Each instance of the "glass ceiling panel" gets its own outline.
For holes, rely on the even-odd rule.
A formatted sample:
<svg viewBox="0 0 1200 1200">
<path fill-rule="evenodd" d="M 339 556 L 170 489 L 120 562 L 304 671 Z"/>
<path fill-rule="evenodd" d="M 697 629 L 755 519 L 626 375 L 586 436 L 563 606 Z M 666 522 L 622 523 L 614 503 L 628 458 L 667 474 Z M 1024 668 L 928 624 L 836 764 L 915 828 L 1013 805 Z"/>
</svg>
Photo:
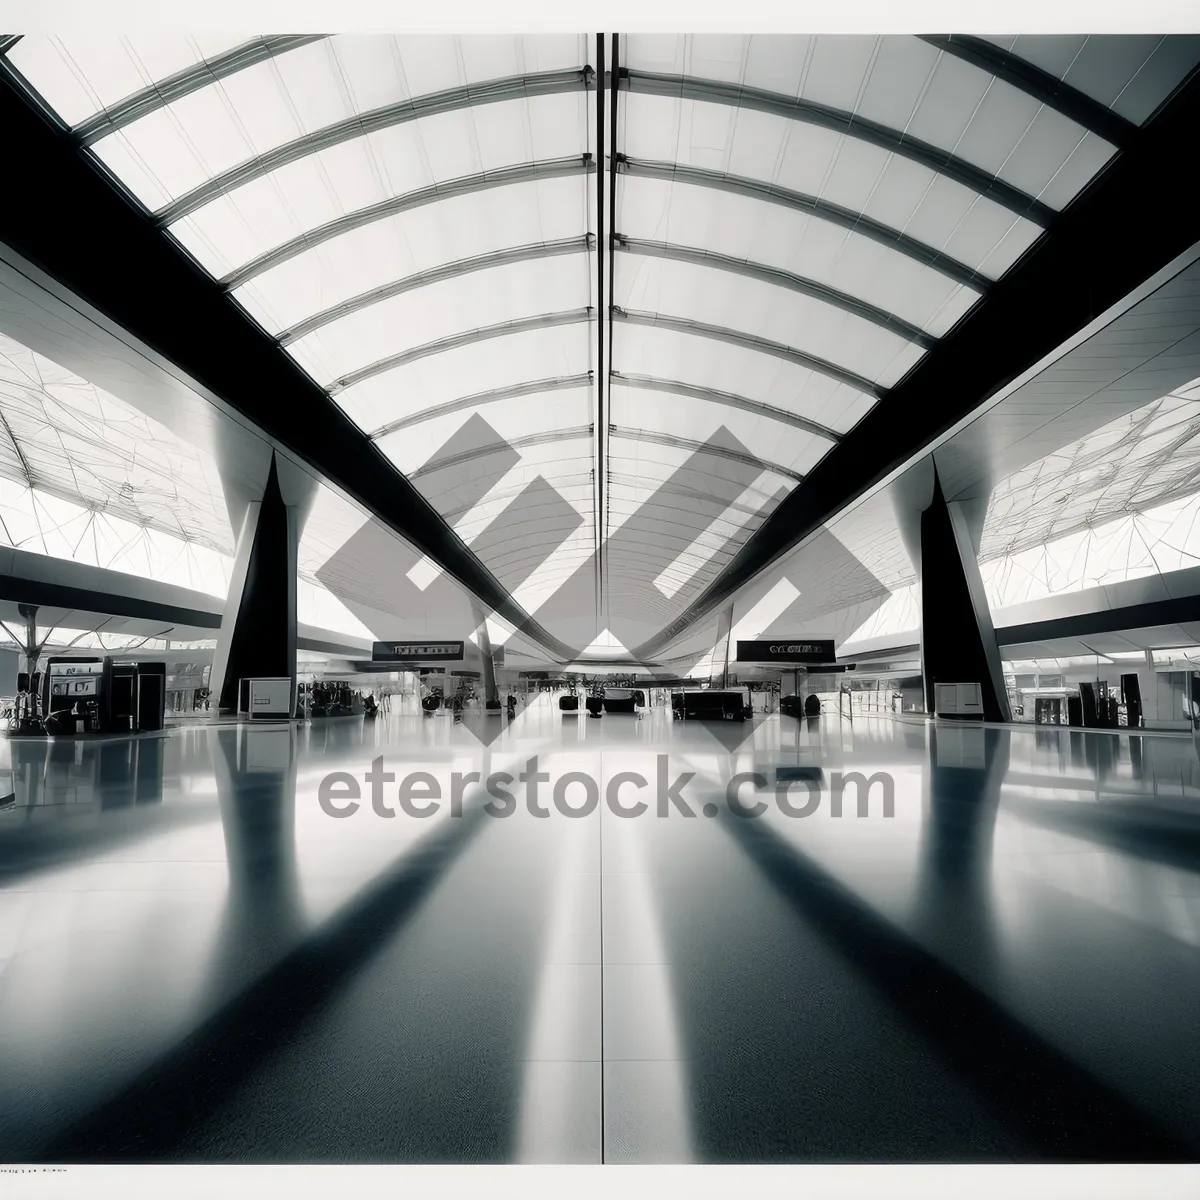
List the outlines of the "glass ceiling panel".
<svg viewBox="0 0 1200 1200">
<path fill-rule="evenodd" d="M 540 476 L 556 487 L 562 481 L 566 490 L 579 476 L 590 471 L 592 462 L 592 443 L 590 437 L 578 436 L 520 448 L 521 462 L 497 478 L 493 486 L 497 491 L 497 501 L 510 502 L 527 485 Z M 455 502 L 452 494 L 433 490 L 428 497 L 430 503 L 451 522 L 456 524 L 468 514 L 477 512 L 488 503 L 486 499 L 476 504 L 464 505 Z M 420 488 L 422 477 L 419 468 L 422 456 L 392 442 L 389 446 L 397 452 L 390 456 L 400 470 L 414 474 L 414 481 Z M 494 516 L 504 504 L 497 503 L 493 509 L 484 509 Z M 571 500 L 564 492 L 564 499 Z"/>
<path fill-rule="evenodd" d="M 19 550 L 155 580 L 221 598 L 227 593 L 232 558 L 207 546 L 77 500 L 73 500 L 6 478 L 0 478 L 0 545 L 9 545 Z"/>
<path fill-rule="evenodd" d="M 380 131 L 310 155 L 232 190 L 171 225 L 171 230 L 211 273 L 222 277 L 260 255 L 332 221 L 400 195 L 532 161 L 550 161 L 580 156 L 587 148 L 586 93 L 538 97 L 436 115 Z M 140 177 L 144 191 L 157 188 L 136 159 L 108 163 L 138 193 L 135 176 Z M 514 137 L 495 137 L 496 129 L 507 125 Z"/>
<path fill-rule="evenodd" d="M 193 66 L 251 39 L 247 34 L 179 34 L 148 30 L 140 32 L 117 34 L 88 31 L 61 36 L 25 35 L 6 56 L 67 124 L 74 125 L 163 78 Z"/>
<path fill-rule="evenodd" d="M 537 614 L 539 609 L 568 580 L 593 559 L 594 549 L 594 533 L 589 521 L 560 543 L 542 562 L 538 569 L 513 592 L 514 601 L 527 612 Z"/>
<path fill-rule="evenodd" d="M 727 393 L 793 413 L 842 433 L 848 432 L 875 403 L 874 398 L 829 377 L 766 354 L 670 330 L 644 328 L 619 321 L 614 324 L 613 362 L 618 373 L 674 381 Z"/>
<path fill-rule="evenodd" d="M 397 38 L 332 37 L 306 45 L 234 73 L 134 121 L 119 132 L 96 143 L 95 150 L 107 162 L 117 155 L 111 139 L 123 141 L 125 154 L 145 161 L 159 186 L 154 203 L 179 196 L 239 164 L 265 154 L 296 139 L 363 114 L 416 97 L 522 74 L 521 38 Z M 533 70 L 581 68 L 579 38 L 557 39 L 535 57 L 551 65 Z M 144 200 L 148 196 L 131 178 L 130 183 Z"/>
<path fill-rule="evenodd" d="M 591 387 L 581 387 L 534 399 L 529 398 L 492 404 L 431 419 L 378 439 L 379 448 L 398 462 L 402 459 L 415 468 L 426 462 L 464 426 L 474 413 L 478 413 L 497 436 L 497 441 L 526 438 L 553 429 L 571 429 L 588 424 L 592 420 Z M 521 454 L 525 455 L 528 448 L 521 448 Z"/>
<path fill-rule="evenodd" d="M 898 231 L 903 231 L 975 268 L 997 278 L 1015 259 L 1015 255 L 997 257 L 999 245 L 1014 225 L 1022 228 L 1025 247 L 1040 235 L 1040 228 L 989 199 L 918 164 L 842 134 L 768 114 L 721 105 L 664 97 L 633 94 L 622 97 L 622 148 L 630 158 L 646 161 L 673 162 L 764 182 L 860 212 Z"/>
<path fill-rule="evenodd" d="M 543 573 L 553 571 L 560 578 L 571 573 L 591 557 L 594 547 L 591 494 L 578 488 L 576 498 L 563 482 L 571 477 L 532 470 L 524 472 L 519 485 L 487 497 L 469 513 L 452 522 L 462 539 L 478 552 L 486 546 L 490 550 L 486 562 L 493 571 L 501 564 L 510 568 L 523 561 L 527 568 L 508 580 L 509 586 L 544 584 Z M 531 496 L 545 502 L 535 506 L 530 503 Z M 515 543 L 510 555 L 508 543 Z"/>
<path fill-rule="evenodd" d="M 235 296 L 268 331 L 278 334 L 305 319 L 383 285 L 450 264 L 509 249 L 582 237 L 587 231 L 587 191 L 584 175 L 516 184 L 444 200 L 357 228 L 285 261 L 235 290 Z"/>
<path fill-rule="evenodd" d="M 657 442 L 632 438 L 611 438 L 610 443 L 611 468 L 615 476 L 635 480 L 635 484 L 624 484 L 627 493 L 647 498 L 659 485 L 669 482 L 694 454 L 690 447 L 663 445 Z M 707 475 L 710 480 L 745 476 L 749 482 L 764 476 L 760 486 L 773 493 L 781 489 L 790 492 L 796 481 L 789 476 L 768 468 L 758 471 L 751 465 L 736 463 L 704 455 L 705 471 L 698 477 L 697 472 L 687 472 L 689 487 L 696 488 Z M 711 487 L 705 487 L 706 492 L 717 494 Z"/>
<path fill-rule="evenodd" d="M 745 539 L 772 511 L 773 503 L 768 503 L 757 513 L 744 514 L 739 511 L 727 510 L 715 519 L 655 577 L 654 586 L 670 600 L 690 583 L 699 582 L 698 576 L 707 579 L 723 566 Z"/>
<path fill-rule="evenodd" d="M 981 572 L 990 607 L 994 609 L 1048 597 L 1200 565 L 1200 495 L 1192 495 L 1076 530 L 1065 536 L 981 563 Z"/>
<path fill-rule="evenodd" d="M 530 331 L 489 340 L 424 359 L 371 378 L 338 394 L 335 400 L 360 427 L 370 433 L 398 419 L 429 408 L 493 390 L 547 378 L 585 375 L 592 369 L 593 327 L 587 323 Z"/>
<path fill-rule="evenodd" d="M 591 461 L 576 456 L 567 458 L 557 465 L 541 461 L 521 464 L 499 480 L 477 504 L 465 509 L 461 506 L 450 509 L 444 515 L 456 525 L 466 529 L 480 529 L 520 497 L 534 480 L 541 478 L 548 481 L 555 494 L 579 513 L 590 531 L 593 504 Z"/>
<path fill-rule="evenodd" d="M 723 426 L 748 452 L 764 461 L 804 475 L 832 448 L 833 442 L 809 432 L 746 412 L 698 402 L 688 398 L 614 385 L 612 389 L 611 422 L 620 429 L 633 430 L 637 429 L 668 435 L 684 431 L 691 441 L 705 443 Z M 610 456 L 615 459 L 622 455 L 625 438 L 613 437 L 610 441 Z"/>
<path fill-rule="evenodd" d="M 1122 417 L 1013 473 L 993 488 L 980 546 L 981 562 L 1038 547 L 1068 535 L 1084 524 L 1093 525 L 1196 491 L 1200 484 L 1200 419 L 1195 402 L 1200 396 L 1200 380 Z"/>
<path fill-rule="evenodd" d="M 427 346 L 459 333 L 553 312 L 586 308 L 591 290 L 587 256 L 575 255 L 523 262 L 453 279 L 383 301 L 333 322 L 290 345 L 287 349 L 323 386 L 395 354 Z"/>
<path fill-rule="evenodd" d="M 4 419 L 0 432 L 0 473 L 23 484 L 118 518 L 199 544 L 226 555 L 233 552 L 233 539 L 216 465 L 209 457 L 147 416 L 5 335 L 0 334 L 0 398 Z"/>
<path fill-rule="evenodd" d="M 516 99 L 434 114 L 402 122 L 337 144 L 320 152 L 317 160 L 340 171 L 357 168 L 364 148 L 371 152 L 366 161 L 385 191 L 372 195 L 366 202 L 450 178 L 536 157 L 557 157 L 564 142 L 574 148 L 577 132 L 572 119 L 587 105 L 583 89 L 576 93 Z M 208 143 L 220 138 L 214 131 L 219 119 L 236 121 L 223 97 L 206 91 L 191 95 L 169 109 L 160 110 L 98 143 L 92 148 L 150 209 L 160 209 L 238 164 L 263 156 L 263 149 L 210 149 Z M 180 105 L 198 105 L 203 99 L 213 111 L 173 112 Z M 261 177 L 228 192 L 237 197 L 262 182 Z M 285 181 L 295 175 L 285 166 L 272 174 Z"/>
<path fill-rule="evenodd" d="M 688 35 L 649 37 L 635 34 L 628 37 L 625 64 L 632 70 L 691 76 L 733 83 L 842 110 L 952 154 L 1058 209 L 1084 186 L 1115 150 L 1064 116 L 983 70 L 912 37 L 861 35 L 730 36 Z M 703 132 L 711 135 L 716 117 L 701 117 Z M 704 148 L 715 146 L 710 136 L 700 140 Z M 739 123 L 750 113 L 738 112 Z"/>
<path fill-rule="evenodd" d="M 980 292 L 869 238 L 809 215 L 767 202 L 688 184 L 620 175 L 617 190 L 617 232 L 625 236 L 698 248 L 788 271 L 850 295 L 896 315 L 937 337 L 946 333 L 979 298 Z"/>
<path fill-rule="evenodd" d="M 681 567 L 676 561 L 696 543 L 712 537 L 711 528 L 716 521 L 737 522 L 745 537 L 756 521 L 794 486 L 794 481 L 773 471 L 757 469 L 752 465 L 693 455 L 689 450 L 614 439 L 607 529 L 620 551 L 611 555 L 610 571 L 628 576 L 644 575 L 647 584 L 659 578 L 658 594 L 674 597 L 680 587 L 662 586 L 664 572 L 678 586 Z"/>
<path fill-rule="evenodd" d="M 560 551 L 569 538 L 572 551 L 571 557 L 577 561 L 585 542 L 590 552 L 592 541 L 590 495 L 581 495 L 575 504 L 559 484 L 572 478 L 560 468 L 547 470 L 544 463 L 525 466 L 509 480 L 505 479 L 506 489 L 489 495 L 455 523 L 456 531 L 469 545 L 497 521 L 503 525 L 503 537 L 526 542 L 526 554 L 532 547 L 539 561 Z M 521 500 L 539 480 L 545 480 L 553 491 L 538 509 L 531 508 Z"/>
<path fill-rule="evenodd" d="M 532 566 L 556 551 L 561 543 L 586 529 L 590 541 L 592 502 L 590 479 L 593 443 L 586 425 L 575 437 L 532 444 L 517 442 L 521 456 L 507 469 L 497 464 L 495 454 L 481 454 L 478 469 L 488 487 L 481 497 L 464 501 L 462 488 L 457 481 L 463 471 L 424 473 L 420 464 L 446 444 L 441 437 L 414 454 L 411 447 L 397 444 L 394 438 L 380 446 L 387 453 L 390 447 L 398 452 L 393 461 L 412 475 L 415 484 L 468 544 L 481 554 L 486 565 L 496 571 L 502 563 L 516 564 L 523 558 L 532 559 Z M 515 586 L 519 579 L 501 579 L 508 586 Z"/>
<path fill-rule="evenodd" d="M 923 355 L 921 348 L 892 332 L 824 302 L 753 279 L 697 265 L 640 256 L 619 255 L 616 262 L 615 303 L 622 308 L 654 312 L 736 330 L 794 348 L 823 359 L 885 387 L 893 386 Z"/>
</svg>

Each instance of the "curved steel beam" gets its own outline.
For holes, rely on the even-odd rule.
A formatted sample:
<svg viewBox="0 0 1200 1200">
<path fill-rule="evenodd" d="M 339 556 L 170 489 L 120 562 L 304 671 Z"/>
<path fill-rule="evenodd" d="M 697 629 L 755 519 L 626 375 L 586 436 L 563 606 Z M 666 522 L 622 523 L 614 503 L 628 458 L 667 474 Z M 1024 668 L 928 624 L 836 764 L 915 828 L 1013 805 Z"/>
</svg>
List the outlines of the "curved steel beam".
<svg viewBox="0 0 1200 1200">
<path fill-rule="evenodd" d="M 593 380 L 591 372 L 576 375 L 544 379 L 491 390 L 436 405 L 388 423 L 370 434 L 371 440 L 378 440 L 398 431 L 459 411 L 475 409 L 488 404 L 531 395 L 547 394 L 560 391 L 591 387 Z"/>
<path fill-rule="evenodd" d="M 418 289 L 476 272 L 523 262 L 583 252 L 595 247 L 595 237 L 588 233 L 578 237 L 521 246 L 483 254 L 455 261 L 393 281 L 362 293 L 304 319 L 277 335 L 281 344 L 285 346 L 332 322 L 381 302 Z"/>
<path fill-rule="evenodd" d="M 588 67 L 505 78 L 420 96 L 354 116 L 293 140 L 266 153 L 247 160 L 194 188 L 154 215 L 161 225 L 169 225 L 216 199 L 220 196 L 296 161 L 362 136 L 422 118 L 492 103 L 565 93 L 587 88 L 593 78 Z"/>
<path fill-rule="evenodd" d="M 735 345 L 785 360 L 844 384 L 877 399 L 882 398 L 886 391 L 864 377 L 817 357 L 785 345 L 728 328 L 686 319 L 645 312 L 621 309 L 614 306 L 613 319 L 640 326 L 663 329 Z"/>
<path fill-rule="evenodd" d="M 554 430 L 507 439 L 502 442 L 474 448 L 456 455 L 437 459 L 426 466 L 408 473 L 407 479 L 415 480 L 450 466 L 455 466 L 492 455 L 507 449 L 521 449 L 559 442 L 589 439 L 593 436 L 594 426 L 589 425 Z"/>
<path fill-rule="evenodd" d="M 484 341 L 534 330 L 589 322 L 594 316 L 592 308 L 583 308 L 525 318 L 470 330 L 402 351 L 367 365 L 333 382 L 327 389 L 330 395 L 334 396 L 367 379 L 421 359 Z"/>
<path fill-rule="evenodd" d="M 980 37 L 964 35 L 919 35 L 923 41 L 1002 80 L 1119 148 L 1125 148 L 1139 127 L 1103 104 L 1031 63 Z"/>
<path fill-rule="evenodd" d="M 634 177 L 654 179 L 716 189 L 804 212 L 854 233 L 860 234 L 978 291 L 984 291 L 991 281 L 968 266 L 912 237 L 854 211 L 808 195 L 777 187 L 767 182 L 679 164 L 630 159 L 618 157 L 617 170 Z"/>
<path fill-rule="evenodd" d="M 613 371 L 612 376 L 613 385 L 682 396 L 776 420 L 835 443 L 840 440 L 841 435 L 830 429 L 795 413 L 727 392 L 690 385 L 679 381 L 634 374 L 623 374 Z"/>
<path fill-rule="evenodd" d="M 669 480 L 654 483 L 653 487 L 656 494 L 660 493 L 678 496 L 692 503 L 712 504 L 712 496 L 697 489 L 693 489 Z M 640 490 L 646 488 L 646 481 L 643 477 L 614 472 L 610 474 L 610 483 L 615 487 L 626 487 Z M 727 506 L 727 510 L 743 514 L 751 518 L 762 514 L 762 507 L 755 507 L 736 500 Z M 631 511 L 635 511 L 641 504 L 634 501 L 631 506 Z M 686 510 L 694 514 L 695 508 Z"/>
<path fill-rule="evenodd" d="M 587 500 L 592 488 L 592 472 L 590 468 L 571 474 L 555 474 L 554 489 L 563 499 L 570 503 L 569 496 L 573 493 L 586 493 L 577 496 L 581 503 Z M 487 494 L 489 502 L 494 502 L 498 505 L 505 504 L 523 493 L 529 485 L 523 481 L 515 485 L 501 489 L 492 489 Z M 474 501 L 463 507 L 454 509 L 446 508 L 441 515 L 452 526 L 473 509 Z"/>
<path fill-rule="evenodd" d="M 699 453 L 737 462 L 788 477 L 797 482 L 801 482 L 804 476 L 790 469 L 775 463 L 761 459 L 754 455 L 679 436 L 640 429 L 611 425 L 610 436 L 618 439 L 637 441 L 686 450 L 690 453 Z"/>
<path fill-rule="evenodd" d="M 72 131 L 84 146 L 89 146 L 141 118 L 205 87 L 270 58 L 324 39 L 329 35 L 302 35 L 265 36 L 239 45 L 222 54 L 184 69 L 155 82 L 117 102 L 77 125 Z"/>
<path fill-rule="evenodd" d="M 617 234 L 617 249 L 626 253 L 659 258 L 712 268 L 768 283 L 812 298 L 867 321 L 925 349 L 931 349 L 938 340 L 897 315 L 808 278 L 775 268 L 711 251 L 668 243 L 625 237 Z"/>
<path fill-rule="evenodd" d="M 810 101 L 732 83 L 689 76 L 626 71 L 620 85 L 632 93 L 713 103 L 757 111 L 818 127 L 853 138 L 913 162 L 946 177 L 1045 228 L 1053 221 L 1055 211 L 1034 197 L 949 152 L 851 112 Z"/>
<path fill-rule="evenodd" d="M 221 280 L 221 285 L 228 290 L 234 290 L 259 275 L 327 241 L 380 220 L 433 203 L 495 188 L 595 172 L 595 164 L 587 154 L 568 158 L 538 161 L 459 178 L 396 196 L 355 211 L 302 234 L 254 258 Z"/>
</svg>

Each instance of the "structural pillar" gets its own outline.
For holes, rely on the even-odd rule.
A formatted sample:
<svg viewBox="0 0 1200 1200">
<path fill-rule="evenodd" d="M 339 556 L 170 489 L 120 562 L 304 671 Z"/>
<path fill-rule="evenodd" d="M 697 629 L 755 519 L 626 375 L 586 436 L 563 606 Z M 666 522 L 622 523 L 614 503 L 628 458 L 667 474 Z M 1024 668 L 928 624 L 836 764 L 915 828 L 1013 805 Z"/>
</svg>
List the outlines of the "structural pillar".
<svg viewBox="0 0 1200 1200">
<path fill-rule="evenodd" d="M 210 687 L 221 711 L 237 711 L 239 681 L 244 678 L 291 678 L 291 712 L 295 713 L 297 666 L 297 560 L 300 535 L 316 485 L 291 464 L 277 459 L 272 451 L 264 484 L 257 499 L 230 503 L 231 514 L 240 513 L 234 566 L 210 675 Z"/>
<path fill-rule="evenodd" d="M 1008 722 L 1011 718 L 998 645 L 977 558 L 977 537 L 987 502 L 947 503 L 935 470 L 931 501 L 920 515 L 921 639 L 921 660 L 927 712 L 935 712 L 936 683 L 967 682 L 980 684 L 985 721 Z"/>
<path fill-rule="evenodd" d="M 481 657 L 485 704 L 499 704 L 499 692 L 494 661 L 486 617 L 483 610 L 476 602 L 472 601 L 472 610 L 476 625 L 476 637 Z"/>
<path fill-rule="evenodd" d="M 728 687 L 729 665 L 729 646 L 733 623 L 734 606 L 731 602 L 719 615 L 717 629 L 717 637 L 714 648 L 710 677 L 710 687 L 724 689 Z"/>
<path fill-rule="evenodd" d="M 25 639 L 22 647 L 26 660 L 26 670 L 31 680 L 36 671 L 43 644 L 38 642 L 36 620 L 38 609 L 37 605 L 25 604 L 19 604 L 18 609 L 19 615 L 23 618 L 25 629 Z"/>
<path fill-rule="evenodd" d="M 1159 720 L 1159 712 L 1156 668 L 1152 650 L 1145 650 L 1143 665 L 1136 670 L 1141 697 L 1143 724 L 1145 728 L 1152 728 Z"/>
</svg>

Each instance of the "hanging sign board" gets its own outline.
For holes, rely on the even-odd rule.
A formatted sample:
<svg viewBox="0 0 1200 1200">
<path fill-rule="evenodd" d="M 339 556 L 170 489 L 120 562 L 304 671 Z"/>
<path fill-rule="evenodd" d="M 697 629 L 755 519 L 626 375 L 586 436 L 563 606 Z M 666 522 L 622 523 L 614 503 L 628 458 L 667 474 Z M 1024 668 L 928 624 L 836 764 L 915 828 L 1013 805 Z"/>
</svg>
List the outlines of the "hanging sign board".
<svg viewBox="0 0 1200 1200">
<path fill-rule="evenodd" d="M 460 641 L 403 641 L 373 642 L 372 662 L 409 663 L 413 664 L 443 661 L 460 661 L 464 659 L 465 643 Z"/>
<path fill-rule="evenodd" d="M 737 662 L 754 663 L 812 663 L 825 664 L 832 663 L 835 658 L 835 648 L 833 640 L 793 639 L 778 638 L 769 640 L 737 641 Z"/>
</svg>

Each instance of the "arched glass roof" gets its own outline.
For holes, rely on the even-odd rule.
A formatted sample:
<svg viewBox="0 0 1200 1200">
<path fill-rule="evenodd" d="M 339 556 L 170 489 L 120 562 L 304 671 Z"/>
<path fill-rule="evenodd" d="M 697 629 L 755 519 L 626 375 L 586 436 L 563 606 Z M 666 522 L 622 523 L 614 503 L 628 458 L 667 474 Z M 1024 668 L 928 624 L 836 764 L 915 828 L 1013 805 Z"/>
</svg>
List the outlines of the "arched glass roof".
<svg viewBox="0 0 1200 1200">
<path fill-rule="evenodd" d="M 430 500 L 496 575 L 528 593 L 534 563 L 542 599 L 620 533 L 620 552 L 601 561 L 608 600 L 651 626 L 673 618 L 777 504 L 988 292 L 1117 153 L 1200 59 L 1195 38 L 651 35 L 134 37 L 23 37 L 7 49 L 7 63 L 125 189 L 329 395 Z"/>
</svg>

